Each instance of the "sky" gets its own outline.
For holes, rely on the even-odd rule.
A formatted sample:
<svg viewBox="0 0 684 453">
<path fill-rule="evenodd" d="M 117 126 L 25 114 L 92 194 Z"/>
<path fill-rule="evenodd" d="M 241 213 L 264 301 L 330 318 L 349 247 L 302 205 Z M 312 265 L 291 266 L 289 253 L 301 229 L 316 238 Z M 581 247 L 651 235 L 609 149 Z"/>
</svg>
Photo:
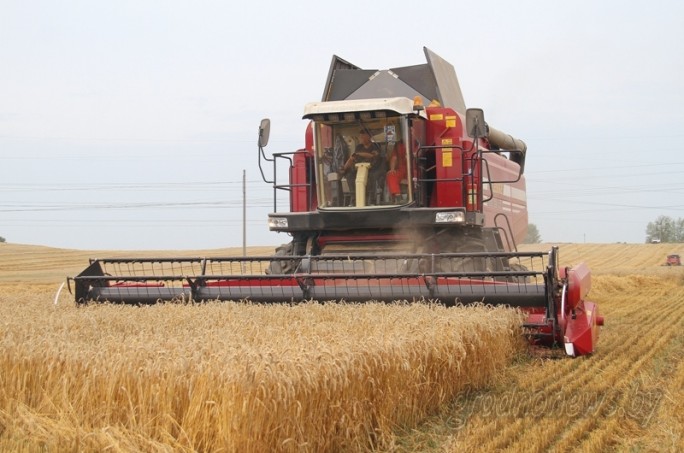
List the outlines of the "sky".
<svg viewBox="0 0 684 453">
<path fill-rule="evenodd" d="M 267 213 L 273 211 L 273 188 L 262 180 L 257 164 L 257 136 L 260 119 L 271 118 L 269 154 L 303 148 L 306 123 L 302 118 L 305 103 L 320 101 L 333 54 L 367 70 L 425 64 L 424 45 L 455 66 L 467 107 L 481 107 L 490 125 L 526 142 L 528 149 L 525 172 L 530 222 L 536 225 L 544 242 L 644 243 L 647 224 L 661 215 L 684 218 L 684 1 L 625 2 L 621 1 L 444 1 L 246 2 L 159 0 L 78 1 L 0 0 L 0 234 L 7 242 L 79 249 L 204 249 L 289 243 L 288 235 L 268 232 Z M 286 198 L 279 197 L 278 210 L 287 210 Z M 248 206 L 243 217 L 243 195 Z"/>
</svg>

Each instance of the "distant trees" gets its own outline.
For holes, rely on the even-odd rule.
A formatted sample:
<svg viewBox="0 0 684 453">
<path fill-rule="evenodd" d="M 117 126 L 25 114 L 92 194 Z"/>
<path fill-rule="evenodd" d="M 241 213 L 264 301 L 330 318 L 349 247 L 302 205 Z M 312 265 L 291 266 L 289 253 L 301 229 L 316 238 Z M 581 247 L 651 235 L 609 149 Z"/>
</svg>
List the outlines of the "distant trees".
<svg viewBox="0 0 684 453">
<path fill-rule="evenodd" d="M 660 215 L 655 221 L 647 223 L 646 232 L 646 243 L 655 242 L 669 243 L 680 242 L 684 242 L 684 219 L 680 218 L 675 220 L 667 216 Z"/>
<path fill-rule="evenodd" d="M 527 230 L 527 234 L 522 243 L 529 244 L 534 244 L 541 243 L 542 240 L 538 229 L 535 224 L 529 223 Z"/>
<path fill-rule="evenodd" d="M 0 243 L 4 243 L 6 241 L 4 237 L 0 236 Z"/>
</svg>

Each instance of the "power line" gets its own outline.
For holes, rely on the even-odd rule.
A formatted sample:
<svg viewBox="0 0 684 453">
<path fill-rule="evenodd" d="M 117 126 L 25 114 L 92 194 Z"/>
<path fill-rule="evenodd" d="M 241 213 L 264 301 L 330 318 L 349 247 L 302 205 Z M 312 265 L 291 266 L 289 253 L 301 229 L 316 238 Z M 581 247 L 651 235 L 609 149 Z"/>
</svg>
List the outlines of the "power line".
<svg viewBox="0 0 684 453">
<path fill-rule="evenodd" d="M 82 183 L 78 184 L 70 183 L 46 183 L 42 184 L 28 183 L 24 183 L 0 184 L 0 190 L 5 191 L 29 192 L 44 191 L 88 191 L 86 192 L 98 191 L 161 190 L 188 191 L 234 189 L 240 189 L 241 181 L 225 181 L 203 182 L 195 181 L 195 182 L 155 183 Z M 251 184 L 256 184 L 251 190 L 258 191 L 273 190 L 271 186 L 265 186 L 262 180 L 246 181 Z"/>
<path fill-rule="evenodd" d="M 132 209 L 167 208 L 200 209 L 220 209 L 241 207 L 241 200 L 235 200 L 233 201 L 200 201 L 178 202 L 128 202 L 106 203 L 9 203 L 0 203 L 0 212 L 27 212 L 50 211 L 89 210 Z M 250 200 L 250 207 L 266 207 L 271 206 L 272 199 L 263 198 L 251 199 Z"/>
<path fill-rule="evenodd" d="M 669 167 L 675 165 L 684 165 L 684 162 L 661 162 L 657 163 L 649 163 L 630 165 L 610 165 L 606 167 L 595 166 L 572 168 L 560 168 L 549 170 L 535 170 L 534 175 L 542 173 L 557 173 L 578 172 L 585 173 L 590 170 L 602 172 L 602 176 L 610 175 L 615 169 L 632 169 L 636 168 L 641 169 L 651 167 L 660 167 L 665 166 Z M 605 170 L 610 170 L 611 173 L 605 173 Z M 674 173 L 673 171 L 668 173 Z"/>
</svg>

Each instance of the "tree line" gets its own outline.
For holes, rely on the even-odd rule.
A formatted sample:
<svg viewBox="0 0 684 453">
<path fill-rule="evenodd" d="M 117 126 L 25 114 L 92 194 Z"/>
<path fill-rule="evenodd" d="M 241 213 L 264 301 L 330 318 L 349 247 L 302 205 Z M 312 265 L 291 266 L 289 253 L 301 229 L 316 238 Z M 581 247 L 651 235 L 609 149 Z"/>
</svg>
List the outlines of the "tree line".
<svg viewBox="0 0 684 453">
<path fill-rule="evenodd" d="M 524 244 L 534 244 L 541 243 L 542 239 L 539 231 L 536 225 L 532 223 L 528 224 L 527 234 L 525 238 L 522 242 Z"/>
<path fill-rule="evenodd" d="M 667 216 L 661 215 L 655 221 L 647 223 L 646 232 L 646 242 L 649 243 L 654 242 L 671 243 L 684 242 L 684 219 L 682 218 L 674 219 Z"/>
</svg>

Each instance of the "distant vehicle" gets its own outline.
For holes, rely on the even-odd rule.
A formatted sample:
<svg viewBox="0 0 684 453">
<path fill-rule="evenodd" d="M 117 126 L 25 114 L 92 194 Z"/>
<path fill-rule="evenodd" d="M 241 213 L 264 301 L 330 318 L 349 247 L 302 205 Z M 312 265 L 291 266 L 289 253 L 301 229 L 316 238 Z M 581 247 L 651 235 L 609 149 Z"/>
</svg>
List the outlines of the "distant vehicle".
<svg viewBox="0 0 684 453">
<path fill-rule="evenodd" d="M 655 244 L 660 243 L 661 243 L 661 240 L 659 239 L 651 239 L 650 242 L 651 243 Z"/>
<path fill-rule="evenodd" d="M 666 261 L 665 265 L 668 266 L 680 266 L 681 264 L 681 260 L 679 255 L 677 254 L 670 254 L 672 255 L 668 255 Z"/>
</svg>

